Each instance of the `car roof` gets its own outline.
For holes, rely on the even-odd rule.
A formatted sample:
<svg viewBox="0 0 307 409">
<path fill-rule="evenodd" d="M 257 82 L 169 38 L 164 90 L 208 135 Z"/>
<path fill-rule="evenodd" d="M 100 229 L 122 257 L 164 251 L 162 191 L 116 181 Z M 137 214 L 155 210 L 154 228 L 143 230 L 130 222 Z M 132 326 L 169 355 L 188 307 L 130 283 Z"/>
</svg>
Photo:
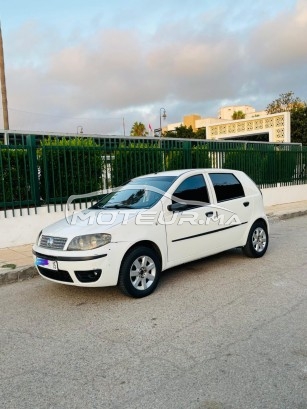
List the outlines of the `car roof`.
<svg viewBox="0 0 307 409">
<path fill-rule="evenodd" d="M 195 168 L 191 169 L 182 169 L 158 172 L 145 175 L 138 176 L 138 178 L 146 177 L 151 176 L 151 177 L 156 176 L 173 176 L 178 177 L 186 173 L 191 173 L 197 171 L 207 173 L 207 172 L 220 173 L 238 172 L 240 171 L 229 169 L 209 168 Z"/>
</svg>

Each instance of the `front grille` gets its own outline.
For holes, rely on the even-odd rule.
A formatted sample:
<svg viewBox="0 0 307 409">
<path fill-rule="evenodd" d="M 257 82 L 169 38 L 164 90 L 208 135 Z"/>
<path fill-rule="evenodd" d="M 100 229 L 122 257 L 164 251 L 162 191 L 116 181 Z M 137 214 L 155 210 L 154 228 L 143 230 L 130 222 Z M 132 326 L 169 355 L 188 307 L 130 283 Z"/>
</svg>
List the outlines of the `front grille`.
<svg viewBox="0 0 307 409">
<path fill-rule="evenodd" d="M 40 240 L 39 246 L 45 248 L 53 249 L 58 250 L 63 250 L 67 240 L 67 238 L 50 236 L 42 235 L 41 239 Z"/>
<path fill-rule="evenodd" d="M 46 277 L 57 281 L 68 282 L 73 282 L 73 281 L 70 275 L 67 271 L 63 270 L 53 270 L 45 268 L 41 266 L 38 266 L 38 271 L 39 269 L 40 274 Z"/>
</svg>

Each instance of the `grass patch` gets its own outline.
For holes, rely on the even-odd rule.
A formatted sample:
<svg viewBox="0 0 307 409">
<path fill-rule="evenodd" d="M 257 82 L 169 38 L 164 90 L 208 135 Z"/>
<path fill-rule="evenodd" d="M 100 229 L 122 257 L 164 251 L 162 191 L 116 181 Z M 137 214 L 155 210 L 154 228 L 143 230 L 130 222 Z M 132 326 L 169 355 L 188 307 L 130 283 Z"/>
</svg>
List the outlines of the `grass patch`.
<svg viewBox="0 0 307 409">
<path fill-rule="evenodd" d="M 15 269 L 16 267 L 16 265 L 14 264 L 5 264 L 0 267 L 2 268 L 8 268 Z"/>
</svg>

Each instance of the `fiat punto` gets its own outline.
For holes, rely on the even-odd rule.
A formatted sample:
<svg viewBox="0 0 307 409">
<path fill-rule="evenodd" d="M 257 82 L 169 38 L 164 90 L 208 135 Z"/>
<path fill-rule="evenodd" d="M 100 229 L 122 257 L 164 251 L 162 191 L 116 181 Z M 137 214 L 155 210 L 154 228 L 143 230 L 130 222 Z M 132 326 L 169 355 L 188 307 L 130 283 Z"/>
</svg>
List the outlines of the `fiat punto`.
<svg viewBox="0 0 307 409">
<path fill-rule="evenodd" d="M 34 261 L 40 275 L 51 281 L 71 285 L 89 287 L 118 286 L 127 295 L 139 298 L 151 294 L 156 288 L 162 271 L 172 267 L 234 248 L 241 247 L 246 255 L 252 258 L 262 257 L 268 248 L 269 236 L 268 220 L 265 214 L 262 195 L 255 183 L 245 173 L 236 170 L 214 169 L 191 169 L 162 172 L 136 177 L 122 186 L 104 194 L 96 204 L 85 210 L 74 213 L 42 230 L 33 249 Z"/>
</svg>

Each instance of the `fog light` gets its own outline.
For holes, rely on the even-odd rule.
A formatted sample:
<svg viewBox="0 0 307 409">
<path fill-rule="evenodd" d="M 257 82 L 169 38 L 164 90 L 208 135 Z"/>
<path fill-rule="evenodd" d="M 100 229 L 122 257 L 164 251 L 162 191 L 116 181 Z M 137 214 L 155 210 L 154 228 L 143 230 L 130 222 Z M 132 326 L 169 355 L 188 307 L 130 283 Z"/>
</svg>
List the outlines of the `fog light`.
<svg viewBox="0 0 307 409">
<path fill-rule="evenodd" d="M 100 278 L 102 271 L 101 269 L 94 269 L 96 270 L 79 271 L 75 271 L 75 274 L 78 280 L 81 282 L 85 283 L 94 282 L 98 280 Z"/>
</svg>

